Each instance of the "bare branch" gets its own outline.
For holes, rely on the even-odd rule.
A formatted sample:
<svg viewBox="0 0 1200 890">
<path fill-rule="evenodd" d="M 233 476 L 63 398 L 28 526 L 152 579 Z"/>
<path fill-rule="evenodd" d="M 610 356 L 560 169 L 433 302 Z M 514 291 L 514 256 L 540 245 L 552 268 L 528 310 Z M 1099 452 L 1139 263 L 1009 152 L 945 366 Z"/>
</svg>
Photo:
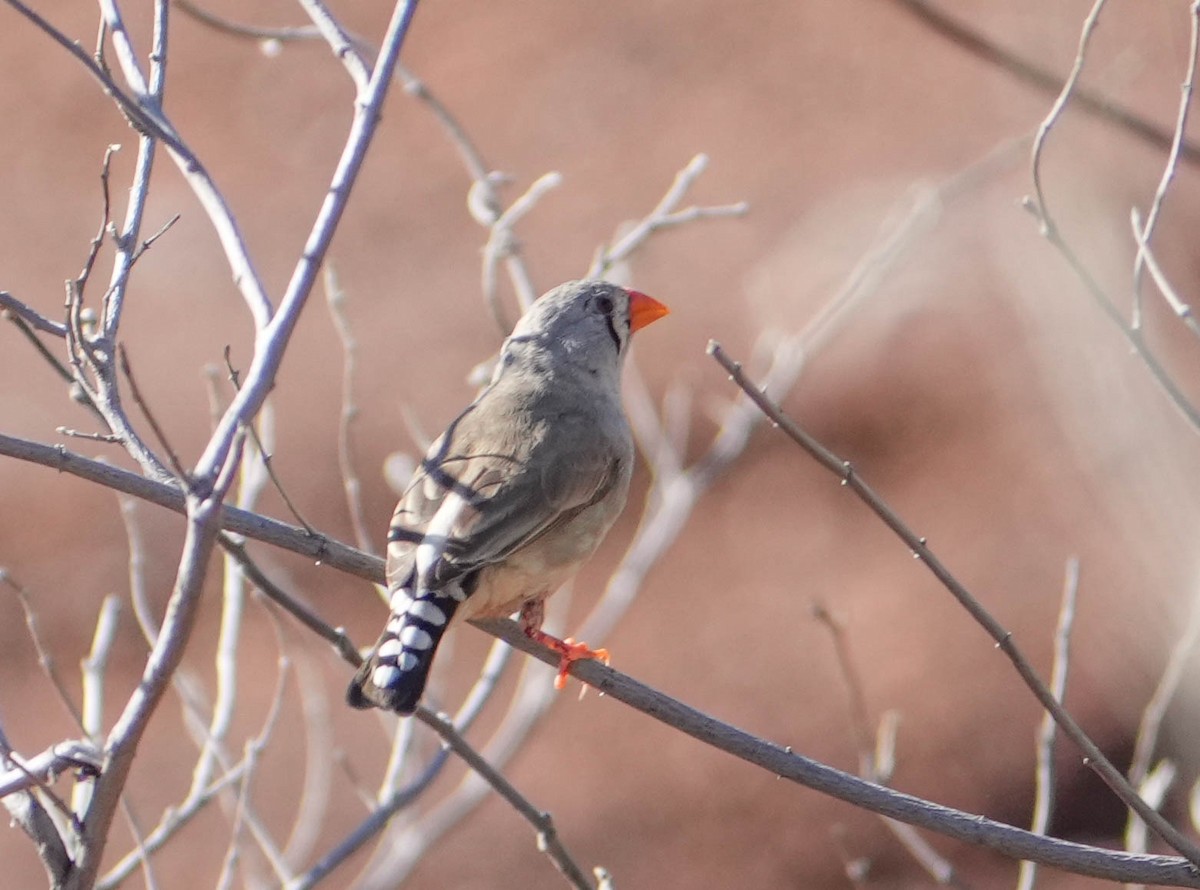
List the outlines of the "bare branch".
<svg viewBox="0 0 1200 890">
<path fill-rule="evenodd" d="M 888 786 L 893 769 L 896 720 L 892 714 L 882 723 L 878 734 L 872 734 L 863 686 L 849 648 L 843 624 L 819 601 L 813 604 L 813 616 L 829 630 L 839 671 L 847 688 L 852 729 L 859 760 L 859 775 L 868 781 Z M 967 887 L 951 863 L 941 855 L 910 825 L 885 816 L 881 820 L 898 842 L 939 885 L 961 888 Z"/>
<path fill-rule="evenodd" d="M 264 445 L 264 436 L 260 436 L 257 424 L 250 422 L 245 428 L 266 476 L 270 480 L 294 519 L 311 534 L 314 529 L 303 517 L 290 497 L 273 467 L 271 447 Z M 224 356 L 229 379 L 236 393 L 240 388 L 240 373 L 232 366 L 231 349 L 226 345 Z M 268 425 L 269 411 L 267 407 L 268 403 L 264 401 L 260 409 L 259 421 L 264 427 Z"/>
<path fill-rule="evenodd" d="M 387 800 L 381 802 L 364 821 L 307 871 L 288 884 L 286 890 L 310 890 L 322 881 L 348 858 L 368 843 L 385 828 L 394 815 L 402 809 L 412 804 L 429 786 L 449 757 L 449 748 L 442 748 L 421 774 L 408 785 L 395 791 Z"/>
<path fill-rule="evenodd" d="M 500 260 L 506 260 L 519 255 L 520 244 L 512 229 L 518 222 L 531 212 L 544 196 L 561 184 L 562 175 L 553 171 L 545 174 L 533 182 L 525 193 L 515 200 L 507 209 L 495 216 L 489 227 L 489 237 L 483 250 L 482 267 L 482 288 L 485 300 L 502 334 L 507 335 L 512 327 L 499 305 L 496 278 L 496 267 Z M 536 296 L 531 286 L 516 289 L 522 313 L 529 308 Z M 486 212 L 476 216 L 482 224 L 491 214 L 491 204 Z M 473 193 L 482 181 L 490 184 L 490 179 L 486 178 L 472 185 Z M 527 278 L 521 266 L 522 271 L 516 280 Z M 470 202 L 474 207 L 478 202 Z"/>
<path fill-rule="evenodd" d="M 149 479 L 100 461 L 91 460 L 60 446 L 51 446 L 0 434 L 0 455 L 37 463 L 158 505 L 182 515 L 186 513 L 185 496 L 176 485 Z M 220 520 L 225 529 L 290 551 L 377 583 L 382 580 L 382 561 L 320 534 L 310 536 L 302 529 L 228 505 L 222 512 Z"/>
<path fill-rule="evenodd" d="M 703 154 L 697 154 L 676 176 L 674 182 L 655 208 L 627 233 L 611 246 L 601 248 L 588 273 L 588 277 L 604 278 L 613 266 L 628 259 L 657 231 L 703 218 L 718 218 L 744 215 L 749 209 L 745 202 L 714 207 L 691 207 L 677 211 L 677 207 L 694 183 L 707 167 L 709 158 Z"/>
<path fill-rule="evenodd" d="M 53 782 L 60 775 L 74 771 L 86 776 L 96 776 L 102 767 L 102 757 L 95 745 L 85 739 L 57 743 L 45 751 L 31 758 L 18 758 L 14 752 L 8 752 L 6 758 L 20 764 L 15 768 L 0 773 L 0 797 L 37 788 Z"/>
<path fill-rule="evenodd" d="M 187 474 L 177 453 L 171 445 L 162 426 L 158 422 L 156 416 L 143 396 L 132 373 L 124 343 L 119 343 L 117 347 L 119 366 L 129 386 L 131 395 L 135 403 L 141 411 L 159 443 L 167 455 L 169 464 L 179 480 L 187 480 Z"/>
<path fill-rule="evenodd" d="M 737 729 L 638 682 L 599 662 L 583 660 L 572 665 L 571 673 L 597 690 L 709 745 L 765 769 L 772 774 L 866 809 L 951 837 L 990 848 L 1015 858 L 1027 858 L 1076 873 L 1120 881 L 1139 880 L 1131 875 L 1152 870 L 1156 876 L 1145 882 L 1178 886 L 1200 886 L 1200 870 L 1181 857 L 1137 856 L 1042 836 L 979 816 L 965 813 L 865 781 Z M 503 620 L 473 622 L 478 626 L 549 665 L 557 665 L 557 656 L 527 638 L 515 622 Z"/>
<path fill-rule="evenodd" d="M 245 376 L 243 386 L 230 404 L 197 464 L 195 474 L 198 478 L 212 480 L 217 476 L 229 453 L 237 428 L 252 420 L 274 384 L 274 378 L 300 314 L 306 303 L 321 263 L 341 217 L 375 131 L 400 49 L 417 4 L 416 0 L 401 0 L 397 4 L 369 83 L 357 102 L 350 132 L 327 193 L 276 313 L 267 325 L 260 327 L 254 356 Z"/>
<path fill-rule="evenodd" d="M 1147 246 L 1152 239 L 1166 195 L 1177 169 L 1182 151 L 1196 75 L 1197 60 L 1200 55 L 1200 2 L 1193 2 L 1190 7 L 1191 20 L 1189 58 L 1186 74 L 1182 84 L 1180 102 L 1175 126 L 1162 176 L 1156 189 L 1144 227 L 1138 240 L 1139 249 L 1134 264 L 1133 277 L 1133 308 L 1131 325 L 1135 330 L 1140 328 L 1142 323 L 1141 302 L 1141 286 L 1143 270 L 1146 260 Z M 1160 276 L 1155 276 L 1156 283 L 1160 281 Z M 1135 236 L 1137 227 L 1135 222 Z"/>
<path fill-rule="evenodd" d="M 1053 812 L 1055 797 L 1055 780 L 1054 757 L 1057 734 L 1057 725 L 1050 711 L 1045 711 L 1039 727 L 1035 776 L 1036 786 L 1031 831 L 1040 834 L 1047 833 Z M 1059 703 L 1064 702 L 1069 667 L 1070 637 L 1073 625 L 1079 580 L 1079 561 L 1072 556 L 1067 563 L 1059 616 L 1054 639 L 1054 657 L 1050 683 L 1051 693 Z M 1032 890 L 1036 879 L 1036 864 L 1027 860 L 1022 860 L 1018 876 L 1018 890 Z"/>
<path fill-rule="evenodd" d="M 54 659 L 41 637 L 37 616 L 28 592 L 6 569 L 0 566 L 0 581 L 14 591 L 22 608 L 28 632 L 38 657 L 39 665 L 54 689 L 58 700 L 63 704 L 74 726 L 82 728 L 84 724 L 80 713 L 57 670 Z"/>
<path fill-rule="evenodd" d="M 1130 783 L 1139 788 L 1145 784 L 1152 770 L 1152 763 L 1162 726 L 1169 706 L 1179 689 L 1200 638 L 1200 595 L 1193 594 L 1189 615 L 1180 637 L 1172 647 L 1161 677 L 1142 714 L 1128 773 Z M 1132 812 L 1128 818 L 1126 828 L 1126 848 L 1132 851 L 1138 850 L 1132 839 L 1141 821 Z"/>
<path fill-rule="evenodd" d="M 107 147 L 103 158 L 100 176 L 102 197 L 102 206 L 101 219 L 96 233 L 91 242 L 81 270 L 74 280 L 73 289 L 82 296 L 111 222 L 110 174 L 112 156 L 121 148 L 114 144 Z"/>
<path fill-rule="evenodd" d="M 105 770 L 98 780 L 84 828 L 83 841 L 68 888 L 83 890 L 94 882 L 108 837 L 109 829 L 142 736 L 182 658 L 184 641 L 190 636 L 212 546 L 217 534 L 221 499 L 232 480 L 227 473 L 213 486 L 214 500 L 188 497 L 187 530 L 175 582 L 161 630 L 148 658 L 142 681 L 132 694 L 107 739 Z"/>
<path fill-rule="evenodd" d="M 1056 102 L 1039 127 L 1031 155 L 1031 173 L 1036 197 L 1026 197 L 1024 205 L 1037 218 L 1041 234 L 1059 251 L 1098 308 L 1116 327 L 1146 367 L 1155 383 L 1160 387 L 1170 402 L 1196 432 L 1200 433 L 1200 412 L 1145 342 L 1140 329 L 1126 323 L 1123 314 L 1063 237 L 1049 210 L 1041 181 L 1041 160 L 1048 136 L 1073 94 L 1085 60 L 1088 45 L 1097 20 L 1107 0 L 1096 0 L 1083 26 L 1074 67 Z"/>
<path fill-rule="evenodd" d="M 482 778 L 522 816 L 532 825 L 537 833 L 538 848 L 547 854 L 555 866 L 572 885 L 582 890 L 593 890 L 592 884 L 561 843 L 550 814 L 534 807 L 524 796 L 469 745 L 448 719 L 420 706 L 415 713 L 416 719 L 433 729 L 451 750 Z"/>
<path fill-rule="evenodd" d="M 944 13 L 928 0 L 894 0 L 898 4 L 935 31 L 980 58 L 1003 69 L 1017 78 L 1048 94 L 1058 95 L 1063 87 L 1062 78 L 1007 49 Z M 1076 86 L 1074 102 L 1084 111 L 1118 126 L 1149 145 L 1161 149 L 1168 149 L 1172 140 L 1171 134 L 1152 121 L 1117 105 L 1102 95 Z M 1200 162 L 1200 147 L 1184 142 L 1180 155 L 1190 163 Z"/>
<path fill-rule="evenodd" d="M 1031 175 L 1035 192 L 1035 198 L 1033 208 L 1039 219 L 1043 236 L 1050 237 L 1057 235 L 1057 227 L 1048 212 L 1041 177 L 1041 161 L 1046 142 L 1051 130 L 1063 113 L 1082 72 L 1092 34 L 1107 0 L 1096 0 L 1083 25 L 1076 57 L 1071 71 L 1052 107 L 1038 127 L 1031 156 Z"/>
<path fill-rule="evenodd" d="M 5 291 L 0 291 L 0 305 L 4 310 L 5 317 L 15 316 L 34 329 L 61 338 L 65 338 L 67 331 L 65 325 L 49 320 L 32 308 Z"/>
<path fill-rule="evenodd" d="M 902 540 L 916 558 L 922 562 L 1007 655 L 1024 682 L 1068 736 L 1080 747 L 1086 761 L 1122 801 L 1144 819 L 1154 832 L 1193 863 L 1200 861 L 1200 848 L 1145 803 L 1133 788 L 1055 698 L 1015 644 L 1011 635 L 950 572 L 932 552 L 924 538 L 918 537 L 857 473 L 848 461 L 844 461 L 801 429 L 771 400 L 745 376 L 740 365 L 729 358 L 715 341 L 709 341 L 708 352 L 730 375 L 730 379 L 749 396 L 768 418 L 824 468 L 840 478 L 878 518 Z"/>
<path fill-rule="evenodd" d="M 327 261 L 324 268 L 324 286 L 328 308 L 343 349 L 341 404 L 339 420 L 338 451 L 339 467 L 352 527 L 358 548 L 366 553 L 377 554 L 369 531 L 361 496 L 362 484 L 354 461 L 354 424 L 359 414 L 354 392 L 358 346 L 346 312 L 346 295 L 341 286 L 333 262 Z"/>
<path fill-rule="evenodd" d="M 721 723 L 677 701 L 658 693 L 603 665 L 586 661 L 573 664 L 572 673 L 601 691 L 718 748 L 734 754 L 774 773 L 872 810 L 973 843 L 981 843 L 1010 855 L 1113 880 L 1139 881 L 1175 886 L 1200 887 L 1200 873 L 1179 857 L 1137 856 L 1045 838 L 874 785 L 808 760 Z M 512 646 L 556 666 L 557 656 L 528 640 L 514 622 L 494 621 L 479 625 Z M 273 528 L 272 542 L 301 553 L 312 544 L 305 532 L 257 517 L 255 522 L 244 516 L 240 523 L 250 528 Z M 383 580 L 383 561 L 360 553 L 358 560 L 338 559 L 339 567 L 377 582 Z M 168 486 L 128 473 L 124 474 L 146 486 L 145 492 L 175 492 Z M 365 828 L 366 840 L 385 823 L 391 812 L 379 814 L 374 826 Z M 310 886 L 325 872 L 315 867 L 297 887 Z M 226 509 L 226 515 L 238 516 L 233 507 Z M 350 548 L 330 548 L 330 552 L 339 553 Z M 7 437 L 0 437 L 1 454 Z"/>
<path fill-rule="evenodd" d="M 171 808 L 166 811 L 161 822 L 144 838 L 142 844 L 118 861 L 96 884 L 97 890 L 111 890 L 119 885 L 145 858 L 158 850 L 219 794 L 239 782 L 247 763 L 243 761 L 234 766 L 199 794 L 190 797 L 179 807 Z"/>
<path fill-rule="evenodd" d="M 1140 215 L 1135 207 L 1131 212 L 1131 224 L 1134 237 L 1139 249 L 1139 261 L 1150 273 L 1153 281 L 1170 308 L 1193 335 L 1200 337 L 1200 322 L 1196 318 L 1191 307 L 1176 291 L 1164 273 L 1148 243 L 1145 229 L 1142 225 Z M 1136 320 L 1131 323 L 1131 327 L 1136 327 L 1140 322 Z"/>
<path fill-rule="evenodd" d="M 334 54 L 343 64 L 361 96 L 365 93 L 369 85 L 371 74 L 368 63 L 360 51 L 360 42 L 351 34 L 345 30 L 321 0 L 299 0 L 300 5 L 308 15 L 317 31 L 329 45 Z"/>
</svg>

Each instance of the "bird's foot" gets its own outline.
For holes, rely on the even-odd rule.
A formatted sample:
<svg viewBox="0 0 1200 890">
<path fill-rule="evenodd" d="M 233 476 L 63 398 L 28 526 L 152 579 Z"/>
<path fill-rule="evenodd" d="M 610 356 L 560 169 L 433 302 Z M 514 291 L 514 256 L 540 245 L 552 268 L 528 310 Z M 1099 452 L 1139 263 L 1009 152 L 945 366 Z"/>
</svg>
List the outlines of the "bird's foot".
<svg viewBox="0 0 1200 890">
<path fill-rule="evenodd" d="M 565 688 L 571 665 L 578 660 L 600 660 L 607 666 L 610 662 L 610 656 L 606 648 L 593 649 L 585 643 L 579 642 L 570 637 L 561 640 L 536 628 L 526 628 L 526 635 L 558 653 L 560 657 L 557 675 L 553 684 L 558 691 Z"/>
</svg>

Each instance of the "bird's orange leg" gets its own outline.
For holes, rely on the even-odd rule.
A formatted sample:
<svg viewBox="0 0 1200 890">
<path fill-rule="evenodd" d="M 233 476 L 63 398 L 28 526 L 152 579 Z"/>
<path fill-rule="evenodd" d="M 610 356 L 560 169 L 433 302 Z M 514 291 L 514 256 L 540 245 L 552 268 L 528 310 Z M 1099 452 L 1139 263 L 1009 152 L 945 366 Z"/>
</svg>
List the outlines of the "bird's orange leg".
<svg viewBox="0 0 1200 890">
<path fill-rule="evenodd" d="M 540 630 L 544 614 L 544 608 L 542 599 L 525 601 L 520 611 L 519 623 L 523 631 L 529 638 L 546 646 L 560 655 L 558 671 L 554 684 L 556 689 L 562 690 L 565 686 L 571 664 L 580 660 L 591 659 L 603 661 L 606 665 L 610 663 L 610 656 L 606 649 L 593 649 L 584 643 L 576 641 L 570 637 L 561 640 Z"/>
</svg>

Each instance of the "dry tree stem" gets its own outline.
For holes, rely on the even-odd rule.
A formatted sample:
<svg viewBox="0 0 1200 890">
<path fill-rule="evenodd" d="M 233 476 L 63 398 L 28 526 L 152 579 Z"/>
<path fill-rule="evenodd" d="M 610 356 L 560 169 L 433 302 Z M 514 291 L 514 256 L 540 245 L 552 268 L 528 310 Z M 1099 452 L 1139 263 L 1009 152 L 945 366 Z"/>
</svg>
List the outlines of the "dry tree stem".
<svg viewBox="0 0 1200 890">
<path fill-rule="evenodd" d="M 346 309 L 346 294 L 342 288 L 333 262 L 327 260 L 323 270 L 323 280 L 328 309 L 342 347 L 343 355 L 341 386 L 341 406 L 338 431 L 338 463 L 352 528 L 358 549 L 376 555 L 361 495 L 362 485 L 355 463 L 354 423 L 360 413 L 355 400 L 355 380 L 357 372 L 358 346 Z"/>
<path fill-rule="evenodd" d="M 794 782 L 852 804 L 946 836 L 992 849 L 1014 858 L 1027 858 L 1074 873 L 1117 881 L 1139 880 L 1134 874 L 1154 873 L 1146 882 L 1175 886 L 1200 887 L 1200 871 L 1185 859 L 1173 856 L 1140 856 L 1042 836 L 977 815 L 969 814 L 871 783 L 818 762 L 722 722 L 596 661 L 580 661 L 572 665 L 571 674 L 605 694 L 709 745 Z M 557 656 L 525 637 L 515 622 L 504 620 L 474 622 L 478 627 L 507 641 L 510 645 L 551 665 L 557 665 Z"/>
<path fill-rule="evenodd" d="M 559 839 L 552 819 L 549 813 L 537 809 L 493 767 L 467 744 L 448 718 L 419 706 L 415 717 L 438 733 L 445 743 L 478 775 L 486 781 L 521 815 L 537 830 L 538 847 L 545 853 L 568 881 L 581 890 L 592 890 L 592 884 L 579 866 L 572 859 Z"/>
<path fill-rule="evenodd" d="M 1200 0 L 1196 0 L 1190 7 L 1191 26 L 1190 31 L 1189 59 L 1184 80 L 1182 84 L 1179 109 L 1168 155 L 1159 184 L 1155 192 L 1145 225 L 1138 239 L 1139 249 L 1135 260 L 1133 274 L 1133 313 L 1131 325 L 1135 330 L 1141 328 L 1141 283 L 1144 264 L 1147 258 L 1148 244 L 1152 239 L 1167 192 L 1177 170 L 1183 146 L 1200 53 Z M 1161 273 L 1154 276 L 1161 289 Z M 1163 289 L 1164 297 L 1169 289 Z M 1187 315 L 1180 316 L 1187 320 Z"/>
<path fill-rule="evenodd" d="M 981 626 L 1009 658 L 1022 679 L 1067 735 L 1080 747 L 1086 761 L 1122 801 L 1139 815 L 1158 836 L 1193 863 L 1200 863 L 1200 848 L 1146 803 L 1055 698 L 1015 644 L 1011 635 L 948 570 L 927 545 L 926 540 L 916 535 L 867 483 L 855 472 L 854 468 L 807 434 L 746 377 L 739 364 L 728 357 L 718 343 L 710 340 L 708 352 L 729 374 L 734 383 L 747 394 L 770 420 L 822 466 L 840 478 L 887 527 L 891 529 Z"/>
<path fill-rule="evenodd" d="M 1200 871 L 1179 857 L 1133 855 L 1048 838 L 881 787 L 810 760 L 723 723 L 603 665 L 586 661 L 573 664 L 572 674 L 605 693 L 708 744 L 779 775 L 861 807 L 968 842 L 985 845 L 1017 858 L 1028 858 L 1078 873 L 1115 880 L 1200 888 Z M 179 510 L 177 489 L 124 471 L 109 476 L 110 466 L 71 455 L 60 464 L 94 481 Z M 303 530 L 227 507 L 220 518 L 228 527 L 293 552 L 312 555 L 314 542 Z M 383 561 L 324 538 L 328 564 L 377 583 L 383 579 Z M 518 649 L 556 666 L 558 656 L 527 639 L 513 621 L 493 621 L 477 625 Z M 0 453 L 30 459 L 29 444 L 0 435 Z M 65 450 L 37 445 L 34 454 L 69 455 Z M 27 447 L 16 450 L 4 447 L 14 441 Z"/>
<path fill-rule="evenodd" d="M 893 0 L 932 29 L 975 55 L 1047 93 L 1059 94 L 1063 83 L 1061 77 L 1000 46 L 980 33 L 957 21 L 936 8 L 929 0 Z M 1119 126 L 1151 146 L 1164 149 L 1170 146 L 1172 138 L 1168 132 L 1150 120 L 1121 107 L 1100 95 L 1080 88 L 1076 93 L 1076 101 L 1080 108 L 1088 113 Z M 1192 164 L 1200 162 L 1200 147 L 1184 141 L 1180 152 L 1183 159 Z"/>
<path fill-rule="evenodd" d="M 1046 142 L 1051 130 L 1061 116 L 1076 87 L 1078 79 L 1082 72 L 1090 39 L 1107 0 L 1096 0 L 1083 25 L 1076 56 L 1070 73 L 1051 109 L 1038 127 L 1031 155 L 1031 176 L 1035 193 L 1035 207 L 1042 229 L 1042 234 L 1048 238 L 1057 236 L 1056 226 L 1046 211 L 1047 204 L 1041 179 L 1041 161 Z"/>
<path fill-rule="evenodd" d="M 1055 782 L 1054 757 L 1057 734 L 1057 726 L 1050 711 L 1045 711 L 1039 726 L 1035 775 L 1036 786 L 1031 831 L 1044 835 L 1048 830 L 1054 806 Z M 1069 646 L 1074 620 L 1079 581 L 1079 561 L 1072 556 L 1067 562 L 1059 615 L 1054 638 L 1054 655 L 1050 686 L 1051 692 L 1059 702 L 1064 702 L 1069 668 Z M 1017 881 L 1018 890 L 1033 890 L 1036 877 L 1036 864 L 1028 860 L 1022 860 Z"/>
<path fill-rule="evenodd" d="M 28 592 L 6 569 L 0 566 L 0 584 L 5 584 L 15 592 L 23 612 L 28 633 L 38 658 L 39 665 L 54 689 L 58 700 L 63 704 L 72 722 L 83 730 L 84 722 L 80 710 L 72 700 L 61 677 L 58 672 L 53 657 L 41 636 L 37 615 Z"/>
<path fill-rule="evenodd" d="M 886 786 L 889 782 L 894 761 L 894 720 L 883 722 L 877 735 L 873 738 L 864 689 L 850 650 L 843 625 L 821 601 L 813 603 L 812 614 L 829 631 L 839 672 L 846 687 L 849 704 L 851 726 L 859 761 L 860 778 Z M 952 863 L 940 854 L 912 826 L 885 816 L 881 820 L 898 842 L 938 884 L 962 889 L 967 886 L 957 873 Z"/>
<path fill-rule="evenodd" d="M 1041 160 L 1048 136 L 1076 90 L 1077 79 L 1082 69 L 1091 35 L 1106 0 L 1097 0 L 1085 21 L 1072 74 L 1064 84 L 1056 101 L 1038 128 L 1031 155 L 1031 176 L 1036 196 L 1025 198 L 1025 205 L 1037 218 L 1041 234 L 1058 250 L 1087 292 L 1089 297 L 1116 328 L 1146 367 L 1154 381 L 1195 432 L 1200 433 L 1200 412 L 1146 343 L 1139 328 L 1127 323 L 1121 311 L 1063 237 L 1049 210 L 1041 181 Z"/>
<path fill-rule="evenodd" d="M 1144 786 L 1152 772 L 1151 764 L 1168 707 L 1180 687 L 1200 639 L 1200 593 L 1194 593 L 1187 622 L 1179 638 L 1173 646 L 1159 681 L 1144 710 L 1137 735 L 1129 769 L 1129 779 L 1132 785 L 1140 788 Z M 1127 849 L 1137 850 L 1129 844 L 1136 832 L 1137 815 L 1130 813 L 1126 825 Z"/>
<path fill-rule="evenodd" d="M 1163 271 L 1147 241 L 1147 236 L 1139 213 L 1135 207 L 1131 212 L 1131 225 L 1134 239 L 1139 249 L 1139 259 L 1150 273 L 1151 278 L 1170 308 L 1194 336 L 1200 337 L 1200 323 L 1190 305 L 1180 296 Z M 1140 322 L 1135 321 L 1130 323 L 1132 328 Z"/>
</svg>

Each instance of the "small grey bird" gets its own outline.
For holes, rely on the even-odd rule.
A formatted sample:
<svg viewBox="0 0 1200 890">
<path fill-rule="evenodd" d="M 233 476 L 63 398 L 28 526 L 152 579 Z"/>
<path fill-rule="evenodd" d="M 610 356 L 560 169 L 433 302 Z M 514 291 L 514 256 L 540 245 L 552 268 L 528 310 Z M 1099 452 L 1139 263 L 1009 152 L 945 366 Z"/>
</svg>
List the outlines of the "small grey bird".
<svg viewBox="0 0 1200 890">
<path fill-rule="evenodd" d="M 389 528 L 386 577 L 391 598 L 389 620 L 373 651 L 348 686 L 347 702 L 356 708 L 381 707 L 402 714 L 413 713 L 422 694 L 438 643 L 453 620 L 507 615 L 518 610 L 526 634 L 560 652 L 560 688 L 572 660 L 607 656 L 569 639 L 563 642 L 540 631 L 544 599 L 569 579 L 598 546 L 624 505 L 635 453 L 621 401 L 621 371 L 631 334 L 668 313 L 666 306 L 643 294 L 596 279 L 564 283 L 538 299 L 519 321 L 503 345 L 491 382 L 433 443 L 398 504 Z"/>
</svg>

